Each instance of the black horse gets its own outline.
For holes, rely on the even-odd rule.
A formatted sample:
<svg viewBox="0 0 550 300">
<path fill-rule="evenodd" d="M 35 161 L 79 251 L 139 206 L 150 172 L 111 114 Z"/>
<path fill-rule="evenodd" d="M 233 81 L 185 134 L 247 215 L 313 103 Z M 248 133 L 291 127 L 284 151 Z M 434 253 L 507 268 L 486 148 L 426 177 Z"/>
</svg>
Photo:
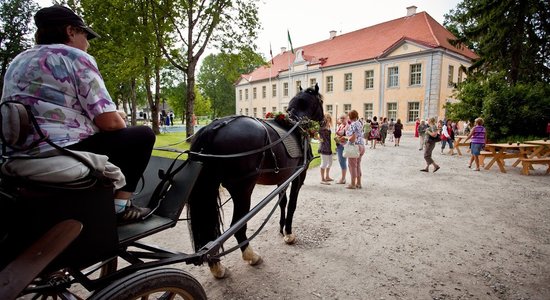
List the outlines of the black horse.
<svg viewBox="0 0 550 300">
<path fill-rule="evenodd" d="M 281 185 L 303 165 L 308 165 L 312 157 L 309 141 L 309 137 L 305 136 L 303 126 L 298 126 L 288 135 L 291 126 L 297 122 L 303 124 L 311 120 L 323 122 L 323 101 L 317 86 L 300 91 L 290 102 L 287 110 L 288 118 L 286 122 L 269 122 L 246 116 L 232 116 L 214 120 L 211 124 L 200 129 L 196 134 L 191 145 L 189 159 L 203 161 L 203 168 L 195 184 L 188 203 L 188 212 L 193 243 L 196 251 L 211 241 L 215 240 L 221 233 L 219 190 L 220 183 L 229 191 L 234 204 L 232 225 L 249 212 L 251 204 L 251 195 L 256 184 L 271 185 Z M 298 194 L 306 176 L 307 166 L 298 177 L 292 181 L 288 205 L 285 191 L 279 195 L 281 212 L 280 223 L 280 231 L 287 243 L 293 243 L 295 238 L 292 232 L 292 219 L 296 206 Z M 254 252 L 247 242 L 246 224 L 234 234 L 241 247 L 243 259 L 253 266 L 261 262 L 261 257 Z M 209 262 L 210 270 L 216 278 L 224 277 L 225 269 L 219 262 Z M 283 136 L 288 143 L 278 142 Z"/>
</svg>

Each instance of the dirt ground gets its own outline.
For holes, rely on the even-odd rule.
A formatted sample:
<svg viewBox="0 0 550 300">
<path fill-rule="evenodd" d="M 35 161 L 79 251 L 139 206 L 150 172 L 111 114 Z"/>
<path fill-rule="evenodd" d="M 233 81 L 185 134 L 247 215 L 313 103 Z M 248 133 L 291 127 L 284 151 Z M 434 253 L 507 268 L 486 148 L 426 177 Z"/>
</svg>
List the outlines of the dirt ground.
<svg viewBox="0 0 550 300">
<path fill-rule="evenodd" d="M 456 156 L 441 155 L 437 146 L 433 156 L 441 168 L 436 174 L 418 171 L 425 166 L 423 152 L 418 150 L 418 139 L 406 132 L 399 148 L 387 141 L 387 146 L 367 150 L 362 162 L 363 176 L 363 190 L 349 190 L 338 184 L 321 185 L 318 167 L 310 170 L 300 194 L 293 225 L 298 241 L 293 245 L 285 245 L 278 232 L 278 208 L 251 245 L 263 258 L 262 265 L 250 266 L 241 260 L 240 250 L 225 256 L 222 261 L 230 270 L 229 277 L 221 280 L 214 279 L 206 266 L 177 265 L 192 274 L 202 285 L 211 299 L 550 299 L 550 175 L 544 175 L 545 168 L 539 165 L 531 176 L 520 175 L 520 169 L 507 165 L 508 173 L 501 173 L 495 165 L 491 170 L 472 171 L 466 167 L 470 155 Z M 147 238 L 150 242 L 169 249 L 191 252 L 186 223 L 182 222 L 178 227 Z M 271 211 L 271 204 L 259 213 L 249 224 L 249 236 L 258 228 Z M 257 186 L 254 198 L 256 202 L 273 190 L 274 186 Z M 338 178 L 340 169 L 335 159 L 331 172 L 332 178 Z M 231 213 L 226 213 L 226 225 L 230 222 Z M 232 238 L 225 247 L 235 245 Z"/>
</svg>

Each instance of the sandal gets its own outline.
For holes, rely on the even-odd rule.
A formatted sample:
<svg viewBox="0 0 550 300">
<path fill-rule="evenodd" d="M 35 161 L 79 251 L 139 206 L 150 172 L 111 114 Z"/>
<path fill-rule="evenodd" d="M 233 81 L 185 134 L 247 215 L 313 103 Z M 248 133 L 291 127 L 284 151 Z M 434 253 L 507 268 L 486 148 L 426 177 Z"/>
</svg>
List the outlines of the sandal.
<svg viewBox="0 0 550 300">
<path fill-rule="evenodd" d="M 352 185 L 349 185 L 345 187 L 348 189 L 356 189 L 356 187 Z"/>
<path fill-rule="evenodd" d="M 341 180 L 336 183 L 338 184 L 344 184 L 347 182 L 345 180 Z"/>
<path fill-rule="evenodd" d="M 151 209 L 149 208 L 145 208 L 136 206 L 130 203 L 123 212 L 117 214 L 117 220 L 119 225 L 126 224 L 134 222 L 141 221 L 146 218 L 151 211 Z"/>
</svg>

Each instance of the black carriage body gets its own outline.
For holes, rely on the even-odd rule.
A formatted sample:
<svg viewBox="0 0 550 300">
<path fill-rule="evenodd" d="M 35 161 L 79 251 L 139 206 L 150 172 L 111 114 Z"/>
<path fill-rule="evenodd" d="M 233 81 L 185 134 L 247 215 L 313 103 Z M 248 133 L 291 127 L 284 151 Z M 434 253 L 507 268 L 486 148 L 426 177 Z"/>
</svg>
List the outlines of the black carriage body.
<svg viewBox="0 0 550 300">
<path fill-rule="evenodd" d="M 79 221 L 83 224 L 83 229 L 78 238 L 57 258 L 49 265 L 45 271 L 52 271 L 64 267 L 81 268 L 97 262 L 102 259 L 116 254 L 118 247 L 118 236 L 116 228 L 116 218 L 114 214 L 113 195 L 113 188 L 112 183 L 94 179 L 90 179 L 76 185 L 67 186 L 43 184 L 10 178 L 2 178 L 0 201 L 4 215 L 1 221 L 0 233 L 2 237 L 0 241 L 0 269 L 16 257 L 19 253 L 56 224 L 64 220 L 71 219 Z"/>
</svg>

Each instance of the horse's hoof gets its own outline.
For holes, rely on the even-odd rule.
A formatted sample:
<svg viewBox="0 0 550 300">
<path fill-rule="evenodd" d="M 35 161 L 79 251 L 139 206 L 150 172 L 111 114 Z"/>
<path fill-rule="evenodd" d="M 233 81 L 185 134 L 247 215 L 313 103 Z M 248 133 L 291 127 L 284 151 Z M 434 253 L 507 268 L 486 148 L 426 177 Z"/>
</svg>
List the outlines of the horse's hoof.
<svg viewBox="0 0 550 300">
<path fill-rule="evenodd" d="M 285 243 L 291 245 L 289 244 L 294 244 L 296 242 L 296 238 L 295 234 L 291 233 L 293 234 L 285 234 L 284 237 L 284 241 Z"/>
<path fill-rule="evenodd" d="M 222 279 L 225 278 L 227 269 L 219 262 L 217 262 L 209 266 L 210 268 L 210 270 L 213 276 L 218 279 Z"/>
<path fill-rule="evenodd" d="M 249 244 L 242 253 L 242 256 L 243 260 L 247 261 L 250 265 L 257 265 L 261 263 L 262 261 L 262 259 L 260 255 L 256 254 L 253 250 Z"/>
</svg>

